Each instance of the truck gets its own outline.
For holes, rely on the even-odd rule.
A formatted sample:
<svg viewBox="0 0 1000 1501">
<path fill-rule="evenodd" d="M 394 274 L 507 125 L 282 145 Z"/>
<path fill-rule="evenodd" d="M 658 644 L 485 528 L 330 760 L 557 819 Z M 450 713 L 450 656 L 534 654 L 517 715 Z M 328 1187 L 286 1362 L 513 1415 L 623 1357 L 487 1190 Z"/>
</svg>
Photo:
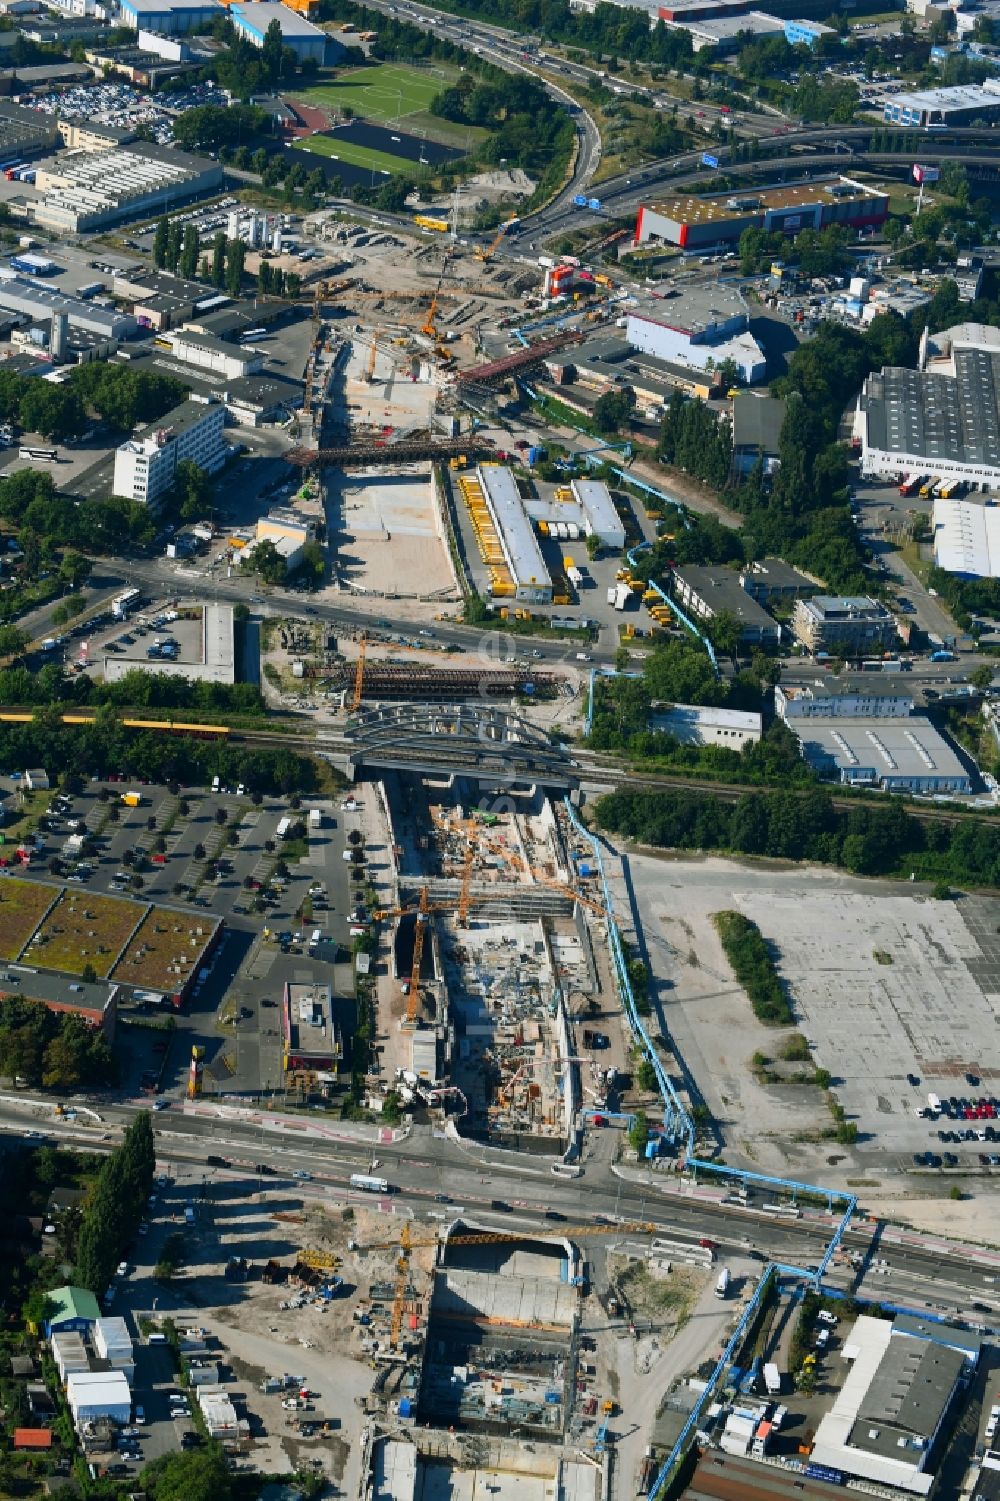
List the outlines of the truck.
<svg viewBox="0 0 1000 1501">
<path fill-rule="evenodd" d="M 776 1364 L 772 1363 L 766 1363 L 763 1368 L 763 1375 L 766 1390 L 769 1396 L 777 1396 L 781 1391 L 781 1375 Z"/>
<path fill-rule="evenodd" d="M 276 829 L 276 839 L 281 840 L 286 839 L 292 826 L 292 820 L 288 817 L 283 817 L 279 822 Z"/>
<path fill-rule="evenodd" d="M 195 1211 L 192 1205 L 186 1205 L 184 1211 L 185 1222 L 189 1225 L 193 1225 L 195 1222 Z"/>
<path fill-rule="evenodd" d="M 718 1277 L 715 1288 L 715 1296 L 720 1299 L 726 1299 L 729 1291 L 731 1278 L 730 1273 L 728 1268 L 723 1268 Z"/>
<path fill-rule="evenodd" d="M 911 497 L 917 493 L 924 480 L 923 476 L 916 475 L 914 476 L 908 476 L 902 480 L 899 486 L 899 493 L 901 497 Z"/>
<path fill-rule="evenodd" d="M 140 792 L 136 790 L 130 790 L 121 794 L 121 801 L 126 807 L 136 808 L 140 806 L 142 801 L 142 796 Z"/>
<path fill-rule="evenodd" d="M 607 603 L 613 606 L 616 606 L 617 590 L 616 586 L 611 585 L 607 589 Z"/>
<path fill-rule="evenodd" d="M 624 611 L 632 596 L 632 590 L 630 584 L 625 581 L 619 581 L 615 587 L 614 608 L 618 611 Z"/>
<path fill-rule="evenodd" d="M 954 652 L 944 649 L 936 650 L 930 654 L 930 662 L 948 662 L 956 660 Z"/>
<path fill-rule="evenodd" d="M 323 825 L 323 814 L 322 809 L 314 808 L 309 811 L 308 822 L 310 828 L 321 828 Z"/>
</svg>

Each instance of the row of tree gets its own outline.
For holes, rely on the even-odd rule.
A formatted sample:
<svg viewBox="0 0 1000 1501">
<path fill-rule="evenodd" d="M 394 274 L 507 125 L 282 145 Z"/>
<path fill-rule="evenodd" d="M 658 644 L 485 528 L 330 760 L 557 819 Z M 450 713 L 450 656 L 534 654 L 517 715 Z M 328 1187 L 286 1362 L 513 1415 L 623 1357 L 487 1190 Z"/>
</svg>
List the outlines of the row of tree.
<svg viewBox="0 0 1000 1501">
<path fill-rule="evenodd" d="M 33 1087 L 69 1089 L 84 1085 L 105 1085 L 114 1078 L 115 1070 L 110 1049 L 102 1030 L 88 1025 L 76 1012 L 56 1013 L 39 1002 L 3 994 L 0 998 L 0 1074 L 12 1081 L 20 1077 Z M 3 923 L 5 893 L 0 889 L 0 927 Z"/>
<path fill-rule="evenodd" d="M 782 1026 L 792 1024 L 794 1016 L 771 954 L 757 925 L 737 911 L 728 910 L 714 914 L 713 919 L 721 943 L 738 982 L 746 992 L 757 1019 L 767 1025 Z"/>
<path fill-rule="evenodd" d="M 734 803 L 724 803 L 707 791 L 617 792 L 600 799 L 596 807 L 597 823 L 604 829 L 656 847 L 722 851 L 842 866 L 860 875 L 908 876 L 914 872 L 926 878 L 970 887 L 1000 884 L 1000 826 L 970 817 L 951 824 L 922 822 L 898 799 L 860 804 L 848 810 L 834 808 L 829 791 L 819 787 L 802 792 L 786 790 L 748 793 Z"/>
<path fill-rule="evenodd" d="M 106 1290 L 118 1262 L 134 1240 L 152 1188 L 155 1171 L 155 1146 L 151 1114 L 147 1111 L 136 1116 L 126 1129 L 121 1145 L 112 1152 L 102 1167 L 85 1208 L 78 1238 L 76 1276 L 78 1283 L 100 1297 Z"/>
<path fill-rule="evenodd" d="M 223 684 L 146 672 L 139 668 L 127 672 L 114 683 L 85 674 L 68 675 L 58 663 L 50 663 L 35 672 L 25 667 L 12 667 L 0 670 L 0 703 L 30 706 L 59 705 L 66 707 L 111 705 L 122 709 L 143 708 L 262 717 L 266 711 L 260 689 L 249 683 Z M 0 639 L 0 656 L 7 643 Z"/>
</svg>

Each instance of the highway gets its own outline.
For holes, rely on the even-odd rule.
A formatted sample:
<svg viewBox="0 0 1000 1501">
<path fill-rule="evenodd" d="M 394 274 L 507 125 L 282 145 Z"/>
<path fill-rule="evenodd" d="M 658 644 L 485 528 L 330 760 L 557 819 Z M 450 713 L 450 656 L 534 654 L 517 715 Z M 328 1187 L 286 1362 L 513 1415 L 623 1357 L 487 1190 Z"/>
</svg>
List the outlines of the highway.
<svg viewBox="0 0 1000 1501">
<path fill-rule="evenodd" d="M 270 1170 L 257 1175 L 260 1188 L 294 1188 L 306 1200 L 372 1203 L 372 1198 L 348 1187 L 351 1173 L 375 1171 L 392 1185 L 391 1212 L 444 1223 L 465 1215 L 485 1227 L 499 1231 L 567 1233 L 569 1226 L 588 1226 L 580 1242 L 642 1239 L 634 1224 L 655 1225 L 654 1233 L 681 1240 L 712 1239 L 722 1257 L 751 1255 L 807 1269 L 819 1263 L 838 1217 L 807 1208 L 799 1219 L 779 1219 L 757 1206 L 719 1202 L 720 1186 L 680 1184 L 674 1174 L 632 1171 L 634 1179 L 615 1176 L 606 1160 L 588 1161 L 582 1177 L 570 1180 L 552 1175 L 545 1163 L 446 1139 L 428 1127 L 416 1128 L 396 1143 L 372 1142 L 376 1132 L 295 1116 L 255 1115 L 250 1101 L 238 1108 L 205 1100 L 191 1108 L 176 1102 L 154 1117 L 159 1167 L 200 1166 L 206 1177 L 232 1180 L 254 1175 L 259 1164 Z M 963 1316 L 976 1322 L 1000 1320 L 1000 1252 L 971 1247 L 864 1221 L 845 1236 L 844 1248 L 857 1264 L 835 1263 L 828 1280 L 833 1288 Z M 125 1125 L 146 1102 L 76 1101 L 101 1113 L 95 1122 L 53 1120 L 50 1101 L 6 1097 L 0 1103 L 0 1131 L 17 1137 L 30 1128 L 63 1145 L 110 1150 Z M 208 1166 L 207 1156 L 225 1156 L 229 1167 Z M 293 1179 L 296 1170 L 311 1174 L 308 1182 Z M 493 1210 L 493 1201 L 503 1201 L 509 1210 Z"/>
</svg>

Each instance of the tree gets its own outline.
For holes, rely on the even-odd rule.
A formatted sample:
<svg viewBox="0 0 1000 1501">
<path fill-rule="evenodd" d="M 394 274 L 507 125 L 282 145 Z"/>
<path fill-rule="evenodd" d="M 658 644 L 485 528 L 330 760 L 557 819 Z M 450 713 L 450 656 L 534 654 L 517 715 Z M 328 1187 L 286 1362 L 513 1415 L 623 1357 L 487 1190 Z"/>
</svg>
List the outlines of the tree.
<svg viewBox="0 0 1000 1501">
<path fill-rule="evenodd" d="M 649 1059 L 644 1057 L 638 1065 L 635 1071 L 635 1082 L 637 1087 L 644 1092 L 654 1092 L 657 1087 L 657 1076 L 654 1068 Z"/>
<path fill-rule="evenodd" d="M 158 1501 L 232 1501 L 232 1477 L 219 1444 L 209 1443 L 188 1451 L 166 1455 L 146 1467 L 142 1474 L 143 1484 Z"/>
<path fill-rule="evenodd" d="M 642 1111 L 637 1111 L 628 1133 L 628 1141 L 631 1148 L 641 1156 L 643 1155 L 649 1135 L 647 1114 Z"/>
<path fill-rule="evenodd" d="M 282 71 L 284 47 L 280 22 L 274 19 L 267 27 L 262 48 L 261 59 L 266 76 L 271 84 L 277 83 Z"/>
<path fill-rule="evenodd" d="M 977 666 L 970 675 L 970 683 L 983 693 L 991 687 L 994 675 L 994 668 L 988 664 L 984 663 Z"/>
<path fill-rule="evenodd" d="M 169 220 L 167 216 L 162 216 L 158 222 L 154 237 L 153 252 L 154 265 L 161 270 L 166 267 L 169 231 Z"/>
<path fill-rule="evenodd" d="M 613 434 L 619 432 L 628 422 L 635 405 L 635 392 L 630 386 L 604 393 L 595 404 L 593 410 L 593 420 L 599 431 L 605 434 Z"/>
<path fill-rule="evenodd" d="M 216 288 L 222 288 L 225 283 L 225 268 L 226 262 L 227 240 L 225 232 L 221 230 L 216 233 L 213 242 L 211 281 Z"/>
<path fill-rule="evenodd" d="M 245 258 L 245 246 L 241 240 L 230 240 L 227 245 L 226 254 L 225 287 L 229 295 L 235 299 L 240 296 Z"/>
<path fill-rule="evenodd" d="M 81 972 L 81 980 L 85 983 L 95 984 L 98 978 L 94 965 L 88 961 L 84 966 Z"/>
<path fill-rule="evenodd" d="M 197 270 L 200 251 L 200 239 L 198 230 L 194 225 L 190 224 L 184 227 L 182 249 L 180 259 L 180 273 L 184 278 L 194 279 Z"/>
</svg>

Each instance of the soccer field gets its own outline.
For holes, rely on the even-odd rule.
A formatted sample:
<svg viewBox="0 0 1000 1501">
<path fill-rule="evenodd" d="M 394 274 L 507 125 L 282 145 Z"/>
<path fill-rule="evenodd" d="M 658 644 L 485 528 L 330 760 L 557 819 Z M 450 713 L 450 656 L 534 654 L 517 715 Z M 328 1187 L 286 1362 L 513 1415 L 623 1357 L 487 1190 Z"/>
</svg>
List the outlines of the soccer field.
<svg viewBox="0 0 1000 1501">
<path fill-rule="evenodd" d="M 357 115 L 376 120 L 405 120 L 407 116 L 426 111 L 435 96 L 452 82 L 456 74 L 455 70 L 434 66 L 425 69 L 387 63 L 373 67 L 350 70 L 340 74 L 333 82 L 316 85 L 298 95 L 306 104 L 339 109 L 349 105 Z"/>
<path fill-rule="evenodd" d="M 419 175 L 419 170 L 414 162 L 342 139 L 321 134 L 317 134 L 292 142 L 293 147 L 301 152 L 321 155 L 382 173 L 394 173 Z"/>
</svg>

